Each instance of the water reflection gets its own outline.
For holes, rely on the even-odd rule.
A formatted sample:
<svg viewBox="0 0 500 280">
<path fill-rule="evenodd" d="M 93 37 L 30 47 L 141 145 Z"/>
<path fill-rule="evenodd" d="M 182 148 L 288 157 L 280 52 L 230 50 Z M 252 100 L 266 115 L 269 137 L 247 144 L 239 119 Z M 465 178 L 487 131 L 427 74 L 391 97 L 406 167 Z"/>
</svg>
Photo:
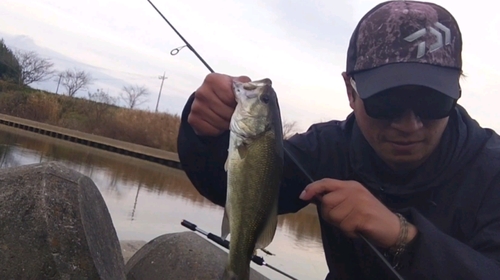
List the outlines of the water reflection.
<svg viewBox="0 0 500 280">
<path fill-rule="evenodd" d="M 90 177 L 99 188 L 105 200 L 120 238 L 148 240 L 164 233 L 187 230 L 178 225 L 182 216 L 191 217 L 209 230 L 218 235 L 222 216 L 222 208 L 215 205 L 200 195 L 192 185 L 183 171 L 136 159 L 68 142 L 7 127 L 0 126 L 0 167 L 4 168 L 49 161 L 58 161 L 77 171 Z M 326 269 L 322 255 L 320 229 L 315 207 L 311 206 L 296 213 L 279 217 L 277 236 L 270 249 L 273 253 L 280 254 L 283 269 L 298 275 L 308 275 L 307 279 L 323 279 Z M 315 259 L 319 264 L 310 264 L 311 270 L 291 265 L 291 258 L 300 260 L 304 263 Z M 267 270 L 258 270 L 277 280 L 276 274 L 269 275 Z M 297 252 L 307 253 L 297 258 Z"/>
<path fill-rule="evenodd" d="M 293 239 L 297 245 L 308 243 L 308 247 L 310 242 L 317 242 L 319 246 L 321 242 L 321 234 L 319 220 L 318 222 L 315 206 L 310 206 L 297 213 L 280 216 L 278 222 L 278 226 L 282 228 L 288 232 Z"/>
</svg>

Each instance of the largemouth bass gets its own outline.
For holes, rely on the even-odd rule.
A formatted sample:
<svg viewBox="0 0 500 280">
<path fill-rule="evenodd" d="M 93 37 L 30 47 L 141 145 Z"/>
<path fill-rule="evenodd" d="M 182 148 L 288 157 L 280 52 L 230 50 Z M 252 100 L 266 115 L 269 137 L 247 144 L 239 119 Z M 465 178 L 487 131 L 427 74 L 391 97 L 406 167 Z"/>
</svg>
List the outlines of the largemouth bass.
<svg viewBox="0 0 500 280">
<path fill-rule="evenodd" d="M 228 157 L 224 167 L 227 172 L 227 195 L 223 220 L 221 237 L 225 239 L 230 234 L 229 258 L 222 279 L 227 280 L 231 279 L 244 280 L 249 279 L 251 257 L 257 250 L 266 248 L 273 240 L 277 225 L 277 214 L 279 187 L 282 178 L 283 166 L 283 137 L 281 117 L 277 96 L 270 79 L 264 79 L 247 83 L 233 82 L 233 88 L 237 104 L 230 122 L 230 139 L 228 151 Z"/>
</svg>

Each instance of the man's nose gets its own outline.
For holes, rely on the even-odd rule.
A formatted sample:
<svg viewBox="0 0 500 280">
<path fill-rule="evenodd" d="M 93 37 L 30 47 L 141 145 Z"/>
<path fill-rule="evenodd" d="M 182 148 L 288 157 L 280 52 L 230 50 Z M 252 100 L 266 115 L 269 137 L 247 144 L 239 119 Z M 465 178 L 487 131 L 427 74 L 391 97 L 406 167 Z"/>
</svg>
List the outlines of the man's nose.
<svg viewBox="0 0 500 280">
<path fill-rule="evenodd" d="M 393 120 L 391 124 L 392 127 L 403 132 L 410 133 L 411 133 L 420 129 L 423 125 L 422 121 L 420 119 L 411 109 L 408 109 L 399 117 Z"/>
</svg>

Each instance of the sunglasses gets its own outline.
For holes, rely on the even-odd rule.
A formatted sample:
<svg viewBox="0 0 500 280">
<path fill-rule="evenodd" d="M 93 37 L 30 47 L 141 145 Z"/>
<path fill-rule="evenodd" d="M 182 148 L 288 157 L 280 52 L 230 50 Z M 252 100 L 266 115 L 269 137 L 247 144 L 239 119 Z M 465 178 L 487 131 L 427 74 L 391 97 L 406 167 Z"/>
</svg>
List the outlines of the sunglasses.
<svg viewBox="0 0 500 280">
<path fill-rule="evenodd" d="M 386 90 L 363 100 L 365 110 L 368 116 L 376 119 L 387 120 L 391 120 L 399 118 L 408 110 L 412 110 L 414 114 L 422 120 L 432 120 L 441 119 L 449 116 L 456 106 L 457 100 L 439 92 L 429 88 L 422 89 L 413 87 L 406 89 L 400 87 Z M 351 83 L 357 94 L 357 91 L 354 80 L 351 77 Z"/>
</svg>

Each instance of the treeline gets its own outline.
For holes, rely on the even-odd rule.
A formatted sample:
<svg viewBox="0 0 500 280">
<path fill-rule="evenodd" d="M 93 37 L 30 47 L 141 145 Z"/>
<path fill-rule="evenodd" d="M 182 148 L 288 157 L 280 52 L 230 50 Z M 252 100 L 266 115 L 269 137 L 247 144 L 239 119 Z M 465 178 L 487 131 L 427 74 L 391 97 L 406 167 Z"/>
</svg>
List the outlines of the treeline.
<svg viewBox="0 0 500 280">
<path fill-rule="evenodd" d="M 0 39 L 0 79 L 8 82 L 17 84 L 19 86 L 29 86 L 36 82 L 41 82 L 53 79 L 57 84 L 56 94 L 60 88 L 62 93 L 68 96 L 73 97 L 81 90 L 88 88 L 95 80 L 89 72 L 76 68 L 57 71 L 54 68 L 54 64 L 50 59 L 42 57 L 37 52 L 17 49 L 13 50 L 6 45 L 3 39 Z M 150 93 L 144 85 L 130 85 L 128 86 L 123 86 L 119 96 L 111 101 L 117 104 L 121 101 L 125 102 L 123 106 L 131 109 L 135 108 L 145 102 Z"/>
<path fill-rule="evenodd" d="M 150 93 L 141 85 L 124 86 L 119 97 L 114 97 L 101 89 L 87 92 L 86 99 L 75 96 L 78 91 L 88 87 L 93 81 L 90 73 L 77 69 L 69 69 L 60 72 L 54 71 L 54 65 L 49 59 L 39 56 L 36 52 L 10 49 L 2 39 L 0 43 L 0 113 L 32 120 L 137 144 L 169 151 L 176 152 L 176 142 L 178 129 L 180 122 L 180 116 L 166 113 L 157 113 L 136 109 Z M 29 86 L 33 83 L 49 80 L 54 78 L 58 83 L 58 88 L 55 93 L 33 89 Z M 118 106 L 120 100 L 125 102 L 124 107 Z M 59 85 L 63 94 L 58 94 Z"/>
</svg>

